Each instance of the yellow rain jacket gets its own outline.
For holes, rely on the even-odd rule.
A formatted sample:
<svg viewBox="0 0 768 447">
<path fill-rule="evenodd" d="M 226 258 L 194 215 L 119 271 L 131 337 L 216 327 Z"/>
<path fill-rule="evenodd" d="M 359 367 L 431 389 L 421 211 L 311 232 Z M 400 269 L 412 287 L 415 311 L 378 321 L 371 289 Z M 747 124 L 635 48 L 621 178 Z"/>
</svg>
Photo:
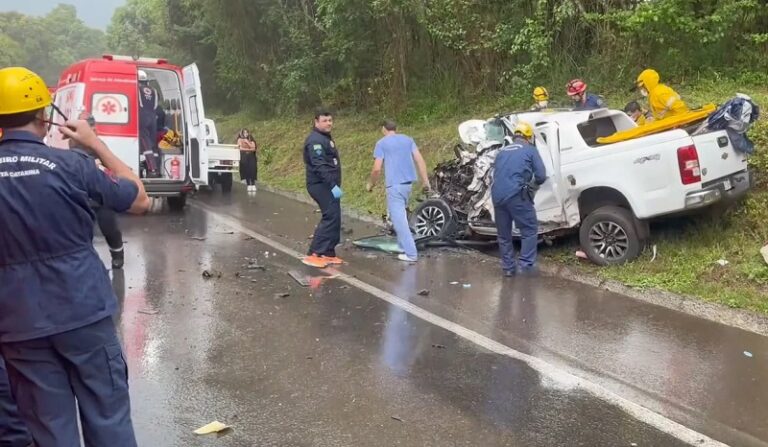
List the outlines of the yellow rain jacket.
<svg viewBox="0 0 768 447">
<path fill-rule="evenodd" d="M 638 87 L 645 88 L 648 92 L 648 102 L 654 119 L 658 120 L 688 113 L 689 109 L 677 93 L 673 89 L 666 85 L 660 83 L 660 76 L 655 70 L 649 69 L 645 69 L 639 76 L 637 80 Z"/>
</svg>

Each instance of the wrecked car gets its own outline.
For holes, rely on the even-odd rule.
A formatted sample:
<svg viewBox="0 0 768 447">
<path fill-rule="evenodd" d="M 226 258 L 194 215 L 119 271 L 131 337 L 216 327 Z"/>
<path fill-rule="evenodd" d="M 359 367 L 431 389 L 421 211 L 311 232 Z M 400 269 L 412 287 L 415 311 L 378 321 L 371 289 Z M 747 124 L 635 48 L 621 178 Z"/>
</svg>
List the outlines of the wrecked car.
<svg viewBox="0 0 768 447">
<path fill-rule="evenodd" d="M 703 119 L 678 128 L 610 144 L 599 144 L 597 139 L 638 127 L 622 110 L 599 109 L 590 111 L 552 111 L 512 113 L 487 120 L 469 120 L 458 126 L 461 142 L 455 148 L 455 158 L 438 165 L 433 172 L 432 183 L 435 194 L 420 203 L 410 216 L 410 223 L 415 235 L 445 240 L 496 239 L 494 212 L 490 195 L 493 163 L 498 150 L 511 142 L 512 130 L 519 119 L 534 125 L 535 143 L 547 169 L 548 177 L 535 196 L 540 235 L 546 240 L 578 231 L 581 248 L 590 260 L 600 265 L 620 264 L 638 257 L 650 236 L 649 221 L 659 217 L 699 211 L 719 202 L 742 198 L 752 186 L 746 155 L 735 151 L 727 133 L 721 130 L 698 134 Z"/>
</svg>

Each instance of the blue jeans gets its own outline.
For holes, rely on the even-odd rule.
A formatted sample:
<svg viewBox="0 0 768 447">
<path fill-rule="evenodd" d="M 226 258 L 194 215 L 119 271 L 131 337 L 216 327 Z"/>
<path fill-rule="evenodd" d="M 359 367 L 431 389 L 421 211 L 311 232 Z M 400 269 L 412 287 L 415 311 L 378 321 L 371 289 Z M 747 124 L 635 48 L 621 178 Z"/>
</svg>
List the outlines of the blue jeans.
<svg viewBox="0 0 768 447">
<path fill-rule="evenodd" d="M 131 420 L 127 372 L 127 368 L 112 318 L 108 317 L 100 321 L 78 329 L 38 339 L 0 344 L 0 349 L 7 365 L 8 375 L 20 413 L 38 447 L 79 447 L 78 410 L 82 427 L 83 438 L 86 446 L 137 447 Z"/>
<path fill-rule="evenodd" d="M 502 261 L 502 267 L 504 271 L 516 271 L 519 264 L 520 270 L 530 270 L 535 266 L 537 254 L 538 230 L 538 223 L 533 202 L 522 194 L 518 194 L 494 205 L 495 219 L 498 235 L 498 240 Z M 520 232 L 521 240 L 521 252 L 518 264 L 515 258 L 515 251 L 512 238 L 512 226 L 513 222 Z"/>
<path fill-rule="evenodd" d="M 26 447 L 31 443 L 31 439 L 24 423 L 21 421 L 16 404 L 13 398 L 4 362 L 0 355 L 0 447 Z"/>
<path fill-rule="evenodd" d="M 387 194 L 387 206 L 397 237 L 399 246 L 409 258 L 416 259 L 418 255 L 414 239 L 409 226 L 406 209 L 412 188 L 412 184 L 401 184 L 391 186 L 386 188 Z"/>
</svg>

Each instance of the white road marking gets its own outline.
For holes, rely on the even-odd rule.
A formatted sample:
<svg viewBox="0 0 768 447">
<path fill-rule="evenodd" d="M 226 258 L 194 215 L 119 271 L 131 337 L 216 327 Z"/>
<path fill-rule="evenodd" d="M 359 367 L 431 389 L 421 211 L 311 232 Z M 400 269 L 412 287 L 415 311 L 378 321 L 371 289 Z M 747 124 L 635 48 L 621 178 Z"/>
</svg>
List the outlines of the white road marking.
<svg viewBox="0 0 768 447">
<path fill-rule="evenodd" d="M 579 377 L 552 364 L 504 345 L 481 334 L 441 317 L 392 294 L 342 272 L 334 270 L 339 275 L 337 279 L 404 310 L 414 316 L 453 333 L 489 351 L 522 361 L 544 376 L 566 387 L 578 387 L 609 403 L 617 406 L 636 419 L 691 445 L 711 447 L 722 447 L 727 445 L 689 428 L 643 406 L 628 400 L 600 385 Z M 303 254 L 244 226 L 238 220 L 221 214 L 211 207 L 196 201 L 191 205 L 203 210 L 224 224 L 274 249 L 292 257 L 301 258 Z"/>
</svg>

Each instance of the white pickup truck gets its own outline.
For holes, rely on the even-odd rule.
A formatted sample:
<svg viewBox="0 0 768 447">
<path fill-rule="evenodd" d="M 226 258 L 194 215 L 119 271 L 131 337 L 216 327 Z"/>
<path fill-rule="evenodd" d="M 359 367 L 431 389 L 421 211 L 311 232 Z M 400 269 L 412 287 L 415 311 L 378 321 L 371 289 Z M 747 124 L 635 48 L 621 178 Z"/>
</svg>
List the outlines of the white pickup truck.
<svg viewBox="0 0 768 447">
<path fill-rule="evenodd" d="M 227 193 L 231 192 L 233 183 L 233 174 L 239 171 L 240 156 L 240 152 L 236 145 L 232 144 L 221 144 L 218 135 L 214 121 L 207 118 L 203 120 L 205 127 L 207 147 L 208 149 L 208 186 L 212 188 L 218 183 L 221 187 L 223 192 Z"/>
<path fill-rule="evenodd" d="M 752 185 L 746 155 L 734 151 L 725 130 L 691 136 L 698 124 L 612 144 L 598 145 L 595 139 L 637 126 L 623 111 L 601 109 L 592 111 L 521 112 L 488 120 L 472 120 L 461 124 L 458 129 L 463 142 L 456 149 L 456 159 L 438 165 L 433 176 L 435 196 L 419 204 L 411 216 L 411 225 L 417 235 L 459 240 L 478 236 L 495 237 L 496 231 L 490 195 L 491 169 L 497 151 L 509 138 L 516 122 L 522 120 L 534 125 L 535 144 L 546 164 L 548 178 L 534 197 L 542 236 L 554 237 L 579 229 L 580 245 L 591 261 L 601 265 L 624 263 L 638 257 L 650 235 L 649 219 L 699 210 L 721 201 L 737 199 L 745 195 Z"/>
</svg>

